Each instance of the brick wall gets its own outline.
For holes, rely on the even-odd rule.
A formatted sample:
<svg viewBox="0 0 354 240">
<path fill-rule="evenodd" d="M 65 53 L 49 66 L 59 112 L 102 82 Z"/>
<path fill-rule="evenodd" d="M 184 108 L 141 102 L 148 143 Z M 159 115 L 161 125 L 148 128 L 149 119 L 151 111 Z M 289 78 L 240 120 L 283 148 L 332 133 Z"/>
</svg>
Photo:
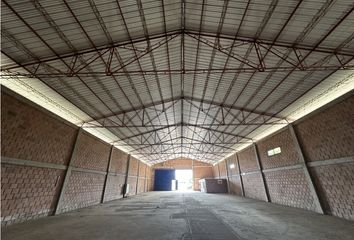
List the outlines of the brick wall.
<svg viewBox="0 0 354 240">
<path fill-rule="evenodd" d="M 128 176 L 129 192 L 128 196 L 129 195 L 136 195 L 137 193 L 138 174 L 139 162 L 136 158 L 132 157 L 130 157 L 129 167 Z"/>
<path fill-rule="evenodd" d="M 241 174 L 245 174 L 242 177 L 244 192 L 246 197 L 252 198 L 260 200 L 266 200 L 266 195 L 261 173 L 259 171 L 258 162 L 257 164 L 256 154 L 254 146 L 251 146 L 237 153 L 237 155 L 240 167 Z M 235 164 L 235 168 L 234 172 L 239 171 L 236 160 L 236 156 L 232 156 L 234 164 Z M 240 190 L 236 192 L 241 193 Z M 239 187 L 241 184 L 239 182 Z"/>
<path fill-rule="evenodd" d="M 219 167 L 219 170 L 220 176 L 218 177 L 223 178 L 227 178 L 227 171 L 225 161 L 221 161 L 223 162 L 218 163 Z"/>
<path fill-rule="evenodd" d="M 245 173 L 248 172 L 256 171 L 258 170 L 258 166 L 257 164 L 255 151 L 253 146 L 252 146 L 243 150 L 238 153 L 238 157 L 240 165 L 241 172 Z"/>
<path fill-rule="evenodd" d="M 337 164 L 324 166 L 312 167 L 310 169 L 311 173 L 314 178 L 321 200 L 322 200 L 325 213 L 353 220 L 354 218 L 354 163 L 347 163 L 345 164 Z"/>
<path fill-rule="evenodd" d="M 200 190 L 199 181 L 202 178 L 213 178 L 214 176 L 213 172 L 214 167 L 210 164 L 186 158 L 178 158 L 176 159 L 170 160 L 157 164 L 153 165 L 154 170 L 155 169 L 161 168 L 182 169 L 192 169 L 193 171 L 193 184 L 194 190 Z M 153 181 L 151 184 L 152 184 L 153 187 Z"/>
<path fill-rule="evenodd" d="M 154 165 L 155 168 L 165 168 L 182 169 L 189 169 L 192 167 L 193 163 L 192 159 L 184 158 L 177 158 L 179 159 L 174 159 L 167 161 Z"/>
<path fill-rule="evenodd" d="M 296 150 L 294 140 L 290 133 L 289 129 L 286 129 L 264 140 L 257 143 L 257 146 L 260 160 L 262 164 L 263 169 L 267 169 L 281 167 L 294 165 L 300 163 L 300 158 Z M 277 147 L 281 147 L 281 153 L 270 157 L 266 154 L 268 150 L 276 148 Z"/>
<path fill-rule="evenodd" d="M 353 145 L 354 139 L 354 97 L 352 96 L 347 99 L 319 113 L 314 115 L 307 119 L 295 125 L 295 129 L 304 154 L 307 161 L 317 161 L 345 157 L 350 156 L 354 156 L 354 149 Z"/>
<path fill-rule="evenodd" d="M 237 195 L 242 196 L 242 186 L 241 179 L 239 173 L 239 169 L 237 161 L 237 157 L 236 154 L 234 154 L 222 162 L 223 165 L 227 164 L 226 165 L 227 170 L 226 173 L 227 175 L 228 176 L 224 177 L 228 179 L 228 183 L 229 193 Z"/>
<path fill-rule="evenodd" d="M 139 161 L 135 158 L 134 157 L 130 157 L 129 170 L 128 172 L 129 176 L 136 176 L 134 177 L 138 176 Z"/>
<path fill-rule="evenodd" d="M 128 155 L 122 151 L 118 149 L 114 148 L 112 152 L 110 168 L 109 171 L 110 173 L 107 179 L 105 196 L 104 197 L 104 201 L 108 201 L 116 199 L 123 197 L 123 189 L 125 181 L 127 171 Z"/>
<path fill-rule="evenodd" d="M 233 176 L 238 174 L 239 172 L 239 168 L 238 166 L 236 154 L 235 154 L 231 156 L 226 159 L 228 171 L 229 176 Z M 229 167 L 233 165 L 233 168 Z"/>
<path fill-rule="evenodd" d="M 88 134 L 82 133 L 79 138 L 76 157 L 73 161 L 73 166 L 81 168 L 96 170 L 101 171 L 106 171 L 108 163 L 110 151 L 110 147 L 108 144 L 104 143 L 100 140 Z"/>
<path fill-rule="evenodd" d="M 212 167 L 208 166 L 194 166 L 193 170 L 194 184 L 194 189 L 196 190 L 200 190 L 199 180 L 205 178 L 213 178 L 213 174 Z"/>
<path fill-rule="evenodd" d="M 219 169 L 217 168 L 219 168 L 218 164 L 214 165 L 213 165 L 212 169 L 213 175 L 215 178 L 219 178 Z"/>
<path fill-rule="evenodd" d="M 309 188 L 309 185 L 305 177 L 303 168 L 298 169 L 277 171 L 267 172 L 265 174 L 265 179 L 269 192 L 271 202 L 289 206 L 301 208 L 315 211 L 316 209 L 313 197 Z"/>
<path fill-rule="evenodd" d="M 31 106 L 24 102 L 22 98 L 11 93 L 2 91 L 1 98 L 1 145 L 2 149 L 1 154 L 2 158 L 1 165 L 1 218 L 3 226 L 17 222 L 20 222 L 44 216 L 50 215 L 54 212 L 65 171 L 65 164 L 67 164 L 70 158 L 77 131 L 74 127 L 57 120 L 53 116 L 42 111 L 38 107 Z M 23 160 L 40 164 L 58 165 L 63 169 L 48 168 L 9 164 L 13 161 L 22 163 Z"/>
<path fill-rule="evenodd" d="M 105 191 L 104 201 L 109 201 L 121 198 L 123 197 L 123 189 L 125 181 L 125 175 L 109 175 L 107 180 L 106 193 Z"/>
<path fill-rule="evenodd" d="M 1 164 L 1 219 L 2 223 L 14 223 L 49 215 L 53 213 L 55 209 L 56 201 L 64 174 L 64 170 L 23 166 L 19 166 L 8 164 Z"/>
<path fill-rule="evenodd" d="M 147 175 L 146 173 L 147 181 L 147 191 L 153 191 L 154 183 L 154 171 L 152 167 L 148 166 L 147 169 Z"/>
<path fill-rule="evenodd" d="M 64 193 L 63 203 L 60 212 L 63 212 L 76 209 L 93 205 L 100 203 L 102 195 L 104 183 L 105 175 L 101 174 L 73 171 L 70 176 L 69 181 Z"/>
<path fill-rule="evenodd" d="M 137 194 L 145 192 L 146 178 L 146 171 L 147 165 L 143 163 L 140 163 L 139 166 L 138 183 L 137 190 Z"/>
<path fill-rule="evenodd" d="M 59 197 L 78 133 L 78 128 L 12 92 L 3 88 L 1 99 L 2 103 L 1 114 L 2 129 L 1 134 L 2 145 L 1 178 L 1 218 L 3 226 L 40 217 L 54 214 L 57 207 Z M 103 200 L 107 201 L 121 198 L 127 170 L 128 155 L 115 148 L 112 153 L 111 163 L 107 180 L 105 181 L 111 148 L 108 144 L 87 133 L 82 131 L 78 139 L 76 153 L 72 159 L 72 169 L 68 175 L 68 180 L 63 193 L 60 208 L 56 210 L 59 213 L 100 203 L 103 197 L 104 183 L 107 183 Z M 129 169 L 131 184 L 136 183 L 138 160 L 133 158 L 132 169 Z M 141 176 L 143 181 L 139 185 L 139 193 L 147 190 L 145 177 L 151 182 L 151 170 L 147 176 Z M 143 168 L 150 168 L 141 163 Z"/>
<path fill-rule="evenodd" d="M 229 182 L 229 186 L 228 184 L 230 194 L 234 194 L 237 195 L 242 196 L 242 189 L 240 176 L 235 175 L 237 176 L 232 176 L 228 178 Z"/>
<path fill-rule="evenodd" d="M 246 173 L 248 174 L 242 176 L 243 183 L 244 187 L 245 197 L 247 197 L 251 198 L 266 201 L 265 192 L 264 186 L 262 181 L 262 177 L 260 173 L 256 172 L 257 173 Z"/>
<path fill-rule="evenodd" d="M 316 198 L 316 194 L 325 214 L 332 215 L 352 220 L 354 219 L 354 140 L 354 99 L 353 95 L 333 105 L 326 107 L 312 115 L 293 123 L 295 137 L 292 133 L 290 127 L 286 127 L 268 137 L 257 142 L 257 152 L 262 170 L 258 168 L 255 149 L 252 145 L 237 154 L 239 160 L 241 175 L 239 173 L 236 154 L 227 159 L 229 186 L 230 194 L 242 195 L 242 179 L 245 196 L 265 201 L 267 190 L 270 202 L 319 212 Z M 282 148 L 280 154 L 268 157 L 267 151 L 278 147 Z M 213 167 L 214 176 L 218 178 L 218 165 L 222 173 L 224 161 Z M 307 168 L 311 176 L 305 175 Z M 235 164 L 235 168 L 231 169 L 230 164 Z M 264 176 L 263 181 L 262 172 Z"/>
<path fill-rule="evenodd" d="M 124 152 L 119 150 L 119 149 L 114 148 L 113 152 L 112 153 L 112 157 L 110 169 L 110 172 L 117 173 L 121 174 L 126 175 L 127 169 L 128 158 L 128 154 L 124 153 Z"/>
<path fill-rule="evenodd" d="M 37 108 L 31 107 L 22 101 L 7 93 L 2 92 L 1 99 L 1 154 L 4 156 L 19 159 L 24 159 L 34 161 L 61 164 L 67 164 L 71 154 L 77 131 L 74 127 L 64 124 Z"/>
</svg>

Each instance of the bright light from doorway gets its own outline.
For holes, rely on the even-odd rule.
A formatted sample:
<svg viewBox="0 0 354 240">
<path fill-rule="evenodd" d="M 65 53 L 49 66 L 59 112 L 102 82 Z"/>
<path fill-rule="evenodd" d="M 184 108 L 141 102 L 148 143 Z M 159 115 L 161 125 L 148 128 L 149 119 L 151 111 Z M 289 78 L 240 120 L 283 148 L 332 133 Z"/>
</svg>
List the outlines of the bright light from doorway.
<svg viewBox="0 0 354 240">
<path fill-rule="evenodd" d="M 175 173 L 175 177 L 177 181 L 177 190 L 180 191 L 192 191 L 193 189 L 193 177 L 192 170 L 187 170 L 183 169 L 185 170 L 176 170 Z"/>
</svg>

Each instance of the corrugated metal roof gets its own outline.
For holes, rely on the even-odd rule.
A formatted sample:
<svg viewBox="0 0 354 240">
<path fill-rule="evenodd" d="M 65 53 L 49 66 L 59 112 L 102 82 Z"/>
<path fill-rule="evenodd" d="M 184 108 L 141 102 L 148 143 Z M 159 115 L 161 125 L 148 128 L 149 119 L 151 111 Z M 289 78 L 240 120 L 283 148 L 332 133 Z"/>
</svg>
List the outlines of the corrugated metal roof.
<svg viewBox="0 0 354 240">
<path fill-rule="evenodd" d="M 299 116 L 299 99 L 305 99 L 311 91 L 313 96 L 352 74 L 354 51 L 354 5 L 352 1 L 301 0 L 297 1 L 263 1 L 259 0 L 239 1 L 194 1 L 188 0 L 134 1 L 92 0 L 32 1 L 4 0 L 2 4 L 2 73 L 6 80 L 36 78 L 88 115 L 83 128 L 91 131 L 101 129 L 111 136 L 111 142 L 127 149 L 141 159 L 153 163 L 183 156 L 214 163 L 254 140 L 267 129 L 276 129 Z M 348 75 L 335 78 L 342 71 Z"/>
</svg>

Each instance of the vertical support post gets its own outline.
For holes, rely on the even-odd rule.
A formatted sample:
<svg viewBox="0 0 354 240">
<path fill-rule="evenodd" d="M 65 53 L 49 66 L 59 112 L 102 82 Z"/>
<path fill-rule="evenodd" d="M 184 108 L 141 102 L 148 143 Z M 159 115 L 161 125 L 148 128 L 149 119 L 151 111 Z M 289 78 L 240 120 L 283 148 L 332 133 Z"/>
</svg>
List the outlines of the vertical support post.
<svg viewBox="0 0 354 240">
<path fill-rule="evenodd" d="M 139 179 L 140 169 L 140 162 L 138 159 L 138 169 L 137 174 L 136 189 L 135 193 L 137 196 L 138 192 Z"/>
<path fill-rule="evenodd" d="M 218 180 L 220 177 L 220 172 L 219 163 L 217 163 L 218 173 Z"/>
<path fill-rule="evenodd" d="M 226 174 L 227 185 L 228 189 L 228 193 L 230 194 L 231 193 L 230 189 L 229 176 L 228 160 L 227 158 L 226 158 L 225 160 Z"/>
<path fill-rule="evenodd" d="M 195 176 L 194 171 L 194 161 L 192 158 L 192 189 L 195 190 L 195 179 L 194 174 Z M 177 186 L 178 188 L 178 185 Z"/>
<path fill-rule="evenodd" d="M 129 153 L 127 161 L 127 166 L 125 179 L 123 193 L 123 198 L 126 197 L 127 187 L 129 174 L 130 160 L 131 155 Z"/>
<path fill-rule="evenodd" d="M 147 175 L 146 177 L 147 169 L 148 165 L 146 164 L 145 168 L 145 172 L 144 177 L 145 175 L 144 180 L 144 192 L 147 192 Z"/>
<path fill-rule="evenodd" d="M 64 196 L 66 188 L 68 184 L 70 176 L 72 171 L 72 167 L 74 162 L 76 158 L 77 150 L 80 136 L 82 132 L 82 128 L 80 127 L 77 134 L 73 149 L 72 150 L 71 156 L 67 167 L 63 183 L 62 184 L 61 189 L 59 195 L 54 213 L 54 215 L 57 215 L 58 214 L 60 209 L 61 209 Z"/>
<path fill-rule="evenodd" d="M 245 197 L 245 193 L 244 188 L 242 176 L 240 166 L 238 155 L 236 154 L 237 165 L 238 167 L 238 172 L 240 179 L 241 186 L 242 196 Z"/>
<path fill-rule="evenodd" d="M 265 177 L 264 175 L 262 166 L 260 161 L 257 147 L 255 143 L 253 145 L 255 153 L 257 163 L 259 170 L 261 174 L 263 184 L 265 192 L 266 202 L 270 202 L 270 198 L 268 189 L 265 181 Z"/>
<path fill-rule="evenodd" d="M 289 131 L 293 138 L 296 150 L 300 158 L 301 163 L 303 166 L 304 174 L 309 186 L 312 196 L 314 200 L 314 204 L 316 205 L 317 212 L 323 214 L 324 214 L 323 208 L 320 201 L 316 188 L 307 166 L 305 158 L 296 134 L 294 128 L 292 124 L 289 124 Z"/>
<path fill-rule="evenodd" d="M 101 203 L 105 202 L 104 201 L 104 199 L 106 192 L 107 182 L 109 175 L 109 171 L 111 166 L 111 162 L 113 153 L 114 145 L 112 145 L 110 151 L 107 167 L 106 174 L 104 182 L 103 190 L 101 199 Z"/>
</svg>

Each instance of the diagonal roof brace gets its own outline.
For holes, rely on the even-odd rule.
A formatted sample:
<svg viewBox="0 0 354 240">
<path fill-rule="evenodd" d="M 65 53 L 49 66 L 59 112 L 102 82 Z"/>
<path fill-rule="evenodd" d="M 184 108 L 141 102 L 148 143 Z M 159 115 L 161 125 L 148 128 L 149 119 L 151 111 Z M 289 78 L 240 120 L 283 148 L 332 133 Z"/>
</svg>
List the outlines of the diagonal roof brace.
<svg viewBox="0 0 354 240">
<path fill-rule="evenodd" d="M 274 114 L 250 109 L 236 106 L 224 103 L 216 102 L 211 100 L 205 99 L 200 99 L 195 97 L 185 96 L 178 96 L 176 97 L 167 99 L 149 103 L 139 106 L 121 111 L 114 112 L 113 114 L 108 114 L 94 120 L 86 121 L 85 124 L 100 121 L 108 118 L 113 117 L 120 115 L 125 114 L 132 112 L 136 112 L 138 110 L 145 109 L 150 107 L 168 103 L 171 102 L 185 100 L 202 103 L 219 107 L 224 108 L 251 113 L 262 115 L 269 117 L 276 118 L 286 121 L 287 121 L 287 119 L 280 116 L 274 116 Z"/>
<path fill-rule="evenodd" d="M 67 58 L 72 58 L 81 55 L 87 54 L 94 53 L 98 51 L 104 51 L 108 49 L 115 48 L 124 48 L 127 46 L 132 44 L 144 42 L 155 39 L 164 38 L 167 36 L 171 36 L 175 35 L 186 34 L 196 36 L 200 35 L 206 37 L 216 37 L 222 39 L 241 41 L 249 43 L 254 43 L 261 44 L 264 46 L 275 46 L 296 49 L 309 51 L 314 47 L 303 44 L 298 44 L 294 47 L 293 43 L 283 42 L 278 41 L 273 44 L 271 40 L 263 39 L 255 39 L 251 37 L 238 36 L 238 37 L 221 34 L 217 36 L 215 33 L 205 32 L 197 32 L 193 30 L 183 29 L 177 29 L 161 34 L 149 35 L 148 38 L 144 37 L 129 40 L 120 42 L 116 42 L 108 45 L 97 46 L 96 48 L 90 48 L 82 50 L 75 52 L 68 53 L 40 59 L 33 60 L 26 62 L 21 63 L 20 66 L 9 66 L 2 69 L 3 70 L 9 70 L 31 65 L 35 65 L 48 62 L 59 60 Z M 354 53 L 342 51 L 335 49 L 324 47 L 319 47 L 313 51 L 321 53 L 335 54 L 345 56 L 349 56 L 353 57 Z"/>
<path fill-rule="evenodd" d="M 211 131 L 216 132 L 222 134 L 228 135 L 244 139 L 253 140 L 252 138 L 247 138 L 249 137 L 239 135 L 229 132 L 222 131 L 217 129 L 209 128 L 201 126 L 199 126 L 196 124 L 192 124 L 181 122 L 179 123 L 178 123 L 167 125 L 163 127 L 157 128 L 143 132 L 129 136 L 126 137 L 116 141 L 112 142 L 112 144 L 136 137 L 143 135 L 148 134 L 166 129 L 172 127 L 180 127 L 187 126 L 199 128 L 207 131 Z"/>
</svg>

